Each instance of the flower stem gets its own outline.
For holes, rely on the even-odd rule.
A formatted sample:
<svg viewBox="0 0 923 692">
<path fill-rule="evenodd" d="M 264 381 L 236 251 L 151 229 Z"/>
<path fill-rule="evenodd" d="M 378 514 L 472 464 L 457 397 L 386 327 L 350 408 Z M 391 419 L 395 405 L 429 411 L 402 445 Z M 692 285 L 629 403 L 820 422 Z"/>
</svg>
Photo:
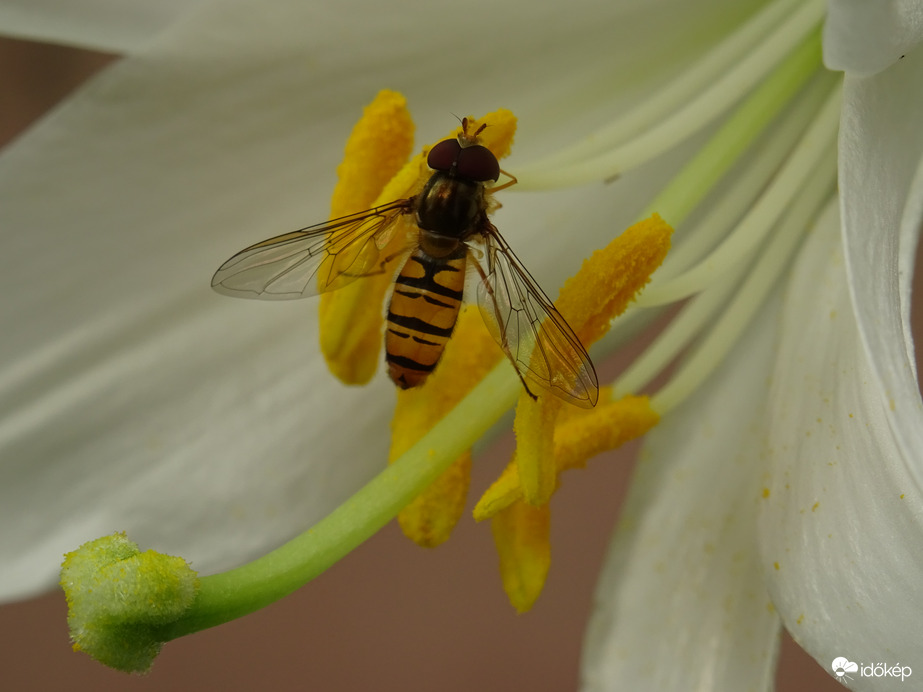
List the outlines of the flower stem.
<svg viewBox="0 0 923 692">
<path fill-rule="evenodd" d="M 165 641 L 227 622 L 259 609 L 289 594 L 317 576 L 374 534 L 435 479 L 465 450 L 471 447 L 495 421 L 512 407 L 518 397 L 521 385 L 505 360 L 469 392 L 467 396 L 408 451 L 312 528 L 267 555 L 235 569 L 202 578 L 198 595 L 194 603 L 182 618 L 164 627 L 160 633 Z"/>
</svg>

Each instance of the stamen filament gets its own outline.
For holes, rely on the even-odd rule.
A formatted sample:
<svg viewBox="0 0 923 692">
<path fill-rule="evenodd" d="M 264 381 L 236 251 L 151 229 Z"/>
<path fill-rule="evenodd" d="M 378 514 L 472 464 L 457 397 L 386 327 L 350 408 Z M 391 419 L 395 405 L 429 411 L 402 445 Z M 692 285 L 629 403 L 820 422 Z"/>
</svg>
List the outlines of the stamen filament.
<svg viewBox="0 0 923 692">
<path fill-rule="evenodd" d="M 664 264 L 653 277 L 649 289 L 662 284 L 685 271 L 707 256 L 744 216 L 788 157 L 809 123 L 820 109 L 836 78 L 832 73 L 822 72 L 815 77 L 814 82 L 803 89 L 794 103 L 773 126 L 761 146 L 749 153 L 747 163 L 733 175 L 727 188 L 694 226 L 677 234 L 678 240 Z"/>
<path fill-rule="evenodd" d="M 841 90 L 837 88 L 828 98 L 820 113 L 800 139 L 792 155 L 757 202 L 733 232 L 704 260 L 691 269 L 659 286 L 653 285 L 639 297 L 637 304 L 644 307 L 672 303 L 699 292 L 714 282 L 716 277 L 739 263 L 765 237 L 782 214 L 792 197 L 806 184 L 808 176 L 815 170 L 817 161 L 825 154 L 828 144 L 836 139 Z"/>
<path fill-rule="evenodd" d="M 790 54 L 800 42 L 818 26 L 825 14 L 825 2 L 821 0 L 809 0 L 776 30 L 769 35 L 730 71 L 685 106 L 667 118 L 625 144 L 594 158 L 569 166 L 558 167 L 552 170 L 536 171 L 530 175 L 518 174 L 520 190 L 534 190 L 573 186 L 612 178 L 624 171 L 635 167 L 672 148 L 717 118 Z"/>
<path fill-rule="evenodd" d="M 652 344 L 626 368 L 612 384 L 614 398 L 619 398 L 628 394 L 639 392 L 679 354 L 694 338 L 698 336 L 725 304 L 741 279 L 748 265 L 742 262 L 726 279 L 710 287 L 692 299 L 658 336 Z"/>
<path fill-rule="evenodd" d="M 836 147 L 834 141 L 828 143 L 820 158 L 810 170 L 811 175 L 791 202 L 759 260 L 720 318 L 671 380 L 651 398 L 651 407 L 661 416 L 683 402 L 723 361 L 754 316 L 779 277 L 789 265 L 790 260 L 803 238 L 807 227 L 816 217 L 823 205 L 835 190 L 836 178 Z M 825 110 L 818 119 L 831 117 L 836 123 L 838 108 L 832 113 Z M 839 91 L 830 99 L 838 104 Z"/>
<path fill-rule="evenodd" d="M 682 233 L 683 244 L 672 251 L 664 265 L 655 275 L 651 284 L 677 274 L 707 252 L 714 243 L 743 212 L 752 205 L 773 174 L 792 151 L 796 141 L 805 129 L 805 122 L 819 111 L 829 91 L 819 85 L 807 88 L 773 131 L 767 145 L 755 152 L 748 165 L 735 179 L 710 211 L 694 228 Z M 640 391 L 701 333 L 710 325 L 713 316 L 723 307 L 749 267 L 752 251 L 720 281 L 708 287 L 692 299 L 658 336 L 652 344 L 621 373 L 613 385 L 613 398 Z M 822 77 L 834 81 L 833 76 L 823 72 Z"/>
<path fill-rule="evenodd" d="M 694 96 L 727 72 L 762 39 L 773 31 L 801 0 L 776 0 L 759 11 L 691 66 L 669 81 L 667 85 L 657 89 L 655 94 L 602 128 L 549 156 L 517 169 L 517 175 L 526 180 L 536 172 L 585 159 L 620 145 L 648 127 L 651 123 L 663 120 Z"/>
<path fill-rule="evenodd" d="M 749 150 L 757 139 L 817 72 L 822 69 L 821 31 L 817 29 L 736 107 L 719 129 L 718 133 L 710 139 L 656 197 L 641 214 L 642 219 L 656 212 L 678 227 L 713 189 L 734 163 Z"/>
<path fill-rule="evenodd" d="M 768 127 L 772 120 L 812 76 L 828 74 L 821 69 L 820 31 L 813 34 L 766 80 L 741 103 L 710 139 L 655 198 L 642 213 L 641 218 L 646 218 L 656 211 L 679 228 L 688 216 L 706 197 Z M 653 277 L 651 284 L 613 325 L 609 333 L 593 352 L 597 354 L 611 353 L 628 343 L 661 313 L 663 305 L 639 307 L 647 301 L 647 294 L 657 286 L 660 269 Z M 815 113 L 820 106 L 819 99 L 826 93 L 820 87 L 810 95 L 802 96 L 794 109 L 799 117 L 779 129 L 788 133 L 792 141 L 802 132 L 807 113 L 801 113 L 809 108 Z M 686 233 L 679 233 L 679 243 L 694 242 Z"/>
</svg>

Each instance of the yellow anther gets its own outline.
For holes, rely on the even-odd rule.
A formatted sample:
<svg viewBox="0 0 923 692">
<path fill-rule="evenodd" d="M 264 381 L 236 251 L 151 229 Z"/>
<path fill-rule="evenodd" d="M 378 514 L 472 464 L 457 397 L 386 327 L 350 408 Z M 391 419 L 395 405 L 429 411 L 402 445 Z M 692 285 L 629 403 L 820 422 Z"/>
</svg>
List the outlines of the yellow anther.
<svg viewBox="0 0 923 692">
<path fill-rule="evenodd" d="M 606 333 L 612 320 L 626 309 L 629 303 L 650 279 L 651 274 L 662 263 L 669 249 L 672 229 L 657 214 L 629 228 L 606 247 L 593 253 L 583 264 L 579 272 L 565 283 L 556 305 L 586 347 Z M 516 458 L 525 502 L 540 506 L 548 501 L 555 488 L 556 474 L 553 439 L 555 423 L 561 404 L 557 398 L 545 396 L 536 401 L 524 394 L 520 397 L 515 426 L 517 438 Z"/>
<path fill-rule="evenodd" d="M 414 133 L 414 124 L 408 111 L 405 97 L 399 93 L 383 89 L 365 109 L 362 116 L 355 126 L 345 146 L 344 157 L 337 169 L 338 182 L 332 195 L 330 218 L 337 218 L 372 207 L 385 187 L 404 166 L 412 153 Z"/>
<path fill-rule="evenodd" d="M 379 93 L 354 128 L 345 147 L 344 159 L 337 170 L 339 180 L 332 197 L 331 218 L 346 216 L 401 197 L 414 185 L 411 181 L 403 190 L 391 193 L 389 184 L 406 166 L 413 148 L 414 125 L 401 94 L 387 90 Z M 322 352 L 332 373 L 346 384 L 365 384 L 374 374 L 378 366 L 383 320 L 380 307 L 390 284 L 390 274 L 384 273 L 354 282 L 334 292 L 322 294 L 320 302 L 320 343 Z M 381 200 L 386 194 L 392 194 L 390 198 Z"/>
<path fill-rule="evenodd" d="M 514 114 L 505 108 L 487 114 L 478 120 L 472 116 L 467 116 L 468 134 L 476 132 L 483 125 L 487 125 L 478 135 L 480 143 L 492 152 L 498 160 L 505 158 L 510 153 L 517 125 L 517 120 Z M 454 133 L 456 137 L 463 132 L 460 125 Z"/>
<path fill-rule="evenodd" d="M 600 405 L 594 409 L 561 422 L 555 430 L 555 458 L 558 471 L 583 467 L 589 459 L 605 451 L 617 448 L 623 444 L 644 435 L 659 422 L 659 415 L 651 408 L 648 396 L 627 396 L 616 401 Z"/>
<path fill-rule="evenodd" d="M 606 450 L 614 449 L 631 440 L 646 434 L 660 419 L 651 408 L 647 396 L 628 396 L 613 402 L 608 401 L 609 391 L 606 387 L 601 392 L 600 403 L 593 409 L 580 409 L 565 406 L 554 430 L 554 449 L 552 457 L 554 461 L 556 475 L 567 469 L 582 467 L 589 459 Z M 519 476 L 519 469 L 514 459 L 495 482 L 485 493 L 474 509 L 474 518 L 479 521 L 490 518 L 524 497 L 524 491 Z"/>
<path fill-rule="evenodd" d="M 535 507 L 521 502 L 516 502 L 494 517 L 491 526 L 496 547 L 499 557 L 502 582 L 511 604 L 521 613 L 530 610 L 541 592 L 550 566 L 550 511 L 548 506 Z"/>
<path fill-rule="evenodd" d="M 415 444 L 418 439 L 461 400 L 478 380 L 484 377 L 503 355 L 486 329 L 477 309 L 469 306 L 461 312 L 452 338 L 448 343 L 439 366 L 420 388 L 399 390 L 392 426 L 392 443 L 389 457 L 393 461 Z M 431 547 L 446 541 L 463 511 L 470 479 L 470 453 L 466 453 L 420 496 L 399 514 L 399 522 L 406 536 L 420 545 Z"/>
<path fill-rule="evenodd" d="M 634 224 L 609 244 L 586 259 L 578 273 L 566 281 L 555 304 L 587 348 L 607 332 L 612 320 L 623 312 L 661 264 L 669 251 L 673 229 L 658 215 L 654 214 L 649 218 Z"/>
<path fill-rule="evenodd" d="M 464 512 L 470 480 L 472 459 L 470 452 L 465 452 L 422 493 L 400 511 L 398 521 L 404 534 L 419 546 L 430 548 L 435 547 L 446 541 Z"/>
<path fill-rule="evenodd" d="M 564 404 L 557 397 L 545 396 L 534 402 L 525 391 L 520 397 L 514 423 L 517 445 L 513 461 L 519 470 L 520 483 L 525 501 L 533 505 L 543 505 L 549 500 L 556 487 L 556 474 L 554 456 L 554 428 L 559 410 Z"/>
</svg>

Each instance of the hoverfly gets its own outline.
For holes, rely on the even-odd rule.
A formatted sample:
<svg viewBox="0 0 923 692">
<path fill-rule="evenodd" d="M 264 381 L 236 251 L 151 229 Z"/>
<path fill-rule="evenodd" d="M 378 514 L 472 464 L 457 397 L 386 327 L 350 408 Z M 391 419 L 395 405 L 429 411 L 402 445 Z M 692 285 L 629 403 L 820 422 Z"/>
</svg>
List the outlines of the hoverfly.
<svg viewBox="0 0 923 692">
<path fill-rule="evenodd" d="M 598 397 L 598 382 L 593 364 L 578 338 L 490 221 L 491 193 L 515 183 L 516 179 L 492 189 L 501 172 L 497 158 L 477 140 L 485 125 L 470 135 L 466 118 L 459 138 L 440 141 L 429 151 L 427 164 L 434 171 L 419 193 L 384 205 L 258 242 L 233 256 L 218 269 L 211 282 L 217 292 L 236 297 L 277 300 L 302 298 L 338 289 L 354 280 L 383 271 L 392 260 L 403 260 L 394 282 L 388 310 L 385 343 L 390 378 L 402 389 L 421 385 L 437 365 L 460 312 L 466 279 L 474 283 L 479 309 L 488 330 L 511 361 L 529 395 L 536 399 L 526 380 L 580 407 L 594 407 Z M 381 252 L 391 239 L 397 219 L 412 216 L 414 227 L 404 251 L 381 259 Z"/>
</svg>

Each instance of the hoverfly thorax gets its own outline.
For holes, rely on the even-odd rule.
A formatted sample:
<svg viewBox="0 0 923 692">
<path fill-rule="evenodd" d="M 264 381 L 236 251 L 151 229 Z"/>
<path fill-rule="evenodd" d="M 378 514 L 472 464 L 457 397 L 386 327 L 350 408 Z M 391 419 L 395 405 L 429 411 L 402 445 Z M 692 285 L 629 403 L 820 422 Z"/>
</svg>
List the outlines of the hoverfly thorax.
<svg viewBox="0 0 923 692">
<path fill-rule="evenodd" d="M 435 171 L 424 187 L 417 200 L 416 216 L 419 227 L 425 231 L 463 240 L 477 228 L 477 222 L 486 209 L 484 185 L 487 181 L 496 181 L 499 177 L 499 164 L 492 152 L 472 139 L 459 140 L 449 139 L 437 143 L 428 154 L 427 164 Z"/>
<path fill-rule="evenodd" d="M 416 216 L 417 223 L 420 229 L 430 233 L 462 240 L 467 236 L 485 207 L 483 184 L 454 176 L 447 172 L 437 171 L 429 179 L 417 199 Z"/>
</svg>

